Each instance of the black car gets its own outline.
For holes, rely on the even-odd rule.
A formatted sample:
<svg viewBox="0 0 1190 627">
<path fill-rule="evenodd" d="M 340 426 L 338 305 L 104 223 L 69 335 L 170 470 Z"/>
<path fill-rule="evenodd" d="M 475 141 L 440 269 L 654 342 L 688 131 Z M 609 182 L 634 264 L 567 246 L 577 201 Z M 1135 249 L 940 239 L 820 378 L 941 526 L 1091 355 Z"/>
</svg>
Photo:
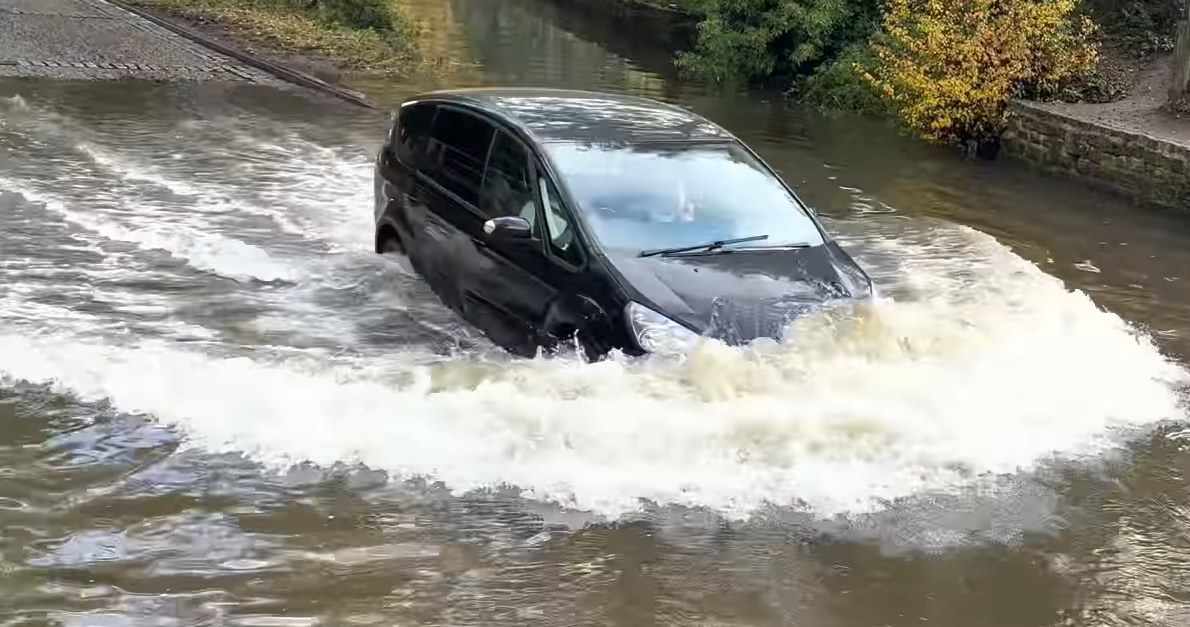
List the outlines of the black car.
<svg viewBox="0 0 1190 627">
<path fill-rule="evenodd" d="M 402 102 L 375 164 L 375 251 L 403 254 L 445 304 L 505 349 L 518 354 L 535 354 L 539 347 L 551 350 L 561 341 L 576 338 L 590 359 L 616 348 L 628 354 L 682 350 L 701 334 L 735 345 L 763 337 L 778 338 L 790 318 L 827 304 L 869 299 L 873 293 L 870 277 L 827 234 L 813 213 L 757 155 L 725 129 L 685 109 L 644 98 L 593 92 L 530 88 L 480 88 L 428 92 Z"/>
</svg>

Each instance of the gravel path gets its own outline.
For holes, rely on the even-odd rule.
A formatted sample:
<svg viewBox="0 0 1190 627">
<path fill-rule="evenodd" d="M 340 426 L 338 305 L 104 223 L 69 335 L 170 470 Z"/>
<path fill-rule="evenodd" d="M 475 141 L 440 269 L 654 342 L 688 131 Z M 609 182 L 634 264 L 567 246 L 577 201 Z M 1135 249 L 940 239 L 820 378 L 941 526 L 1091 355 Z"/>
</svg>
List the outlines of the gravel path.
<svg viewBox="0 0 1190 627">
<path fill-rule="evenodd" d="M 1056 103 L 1037 104 L 1042 108 L 1095 124 L 1146 135 L 1176 144 L 1190 147 L 1190 116 L 1175 117 L 1161 109 L 1166 100 L 1169 82 L 1172 73 L 1170 56 L 1165 55 L 1150 62 L 1140 73 L 1128 96 L 1121 100 L 1110 103 L 1084 103 L 1078 104 Z"/>
<path fill-rule="evenodd" d="M 0 0 L 0 77 L 7 76 L 108 80 L 127 78 L 172 81 L 208 80 L 281 84 L 278 79 L 269 74 L 206 48 L 103 0 Z"/>
</svg>

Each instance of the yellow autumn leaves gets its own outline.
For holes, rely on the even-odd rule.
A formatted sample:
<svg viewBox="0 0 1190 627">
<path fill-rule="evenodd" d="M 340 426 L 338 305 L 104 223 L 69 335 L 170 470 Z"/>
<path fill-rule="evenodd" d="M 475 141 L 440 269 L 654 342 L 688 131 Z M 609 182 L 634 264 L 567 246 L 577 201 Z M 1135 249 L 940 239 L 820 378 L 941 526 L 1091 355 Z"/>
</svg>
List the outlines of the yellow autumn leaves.
<svg viewBox="0 0 1190 627">
<path fill-rule="evenodd" d="M 1091 8 L 1093 0 L 679 0 L 701 18 L 695 48 L 679 55 L 678 64 L 685 72 L 719 83 L 741 80 L 786 83 L 791 96 L 814 106 L 851 108 L 875 115 L 895 114 L 913 134 L 937 142 L 994 146 L 1002 129 L 1008 103 L 1015 97 L 1079 96 L 1081 89 L 1093 82 L 1097 64 L 1097 26 L 1081 13 Z M 1169 0 L 1142 0 L 1154 4 Z"/>
<path fill-rule="evenodd" d="M 950 143 L 994 141 L 1003 128 L 1005 108 L 1013 97 L 1051 93 L 1064 82 L 1089 74 L 1097 63 L 1097 49 L 1093 41 L 1095 26 L 1088 18 L 1075 18 L 1076 0 L 885 0 L 881 30 L 871 43 L 876 61 L 869 67 L 856 66 L 855 70 L 885 98 L 890 101 L 903 122 L 912 131 L 927 140 Z"/>
</svg>

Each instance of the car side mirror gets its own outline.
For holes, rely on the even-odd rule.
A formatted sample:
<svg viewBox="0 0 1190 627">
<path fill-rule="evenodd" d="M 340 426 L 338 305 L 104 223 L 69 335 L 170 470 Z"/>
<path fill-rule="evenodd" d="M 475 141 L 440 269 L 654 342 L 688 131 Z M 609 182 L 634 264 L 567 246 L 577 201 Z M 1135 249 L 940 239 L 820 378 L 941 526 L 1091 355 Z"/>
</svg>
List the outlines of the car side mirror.
<svg viewBox="0 0 1190 627">
<path fill-rule="evenodd" d="M 519 216 L 502 216 L 487 220 L 483 225 L 484 233 L 492 239 L 505 240 L 526 240 L 531 238 L 532 227 L 527 220 Z"/>
</svg>

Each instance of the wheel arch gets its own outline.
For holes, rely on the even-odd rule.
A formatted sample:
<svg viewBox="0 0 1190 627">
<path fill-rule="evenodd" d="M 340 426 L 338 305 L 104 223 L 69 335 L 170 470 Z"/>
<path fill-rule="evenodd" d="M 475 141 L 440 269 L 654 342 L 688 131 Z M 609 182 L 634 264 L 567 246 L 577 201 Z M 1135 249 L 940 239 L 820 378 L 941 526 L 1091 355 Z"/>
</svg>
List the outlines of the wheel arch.
<svg viewBox="0 0 1190 627">
<path fill-rule="evenodd" d="M 546 333 L 556 339 L 561 339 L 574 336 L 583 344 L 585 350 L 597 352 L 601 355 L 609 350 L 614 342 L 611 336 L 611 321 L 604 308 L 592 299 L 586 296 L 571 294 L 563 294 L 553 300 L 547 308 L 543 326 Z"/>
<path fill-rule="evenodd" d="M 383 221 L 378 226 L 375 232 L 374 241 L 374 251 L 379 254 L 384 252 L 384 244 L 390 240 L 394 241 L 403 253 L 407 250 L 399 231 L 394 224 L 388 221 Z"/>
</svg>

